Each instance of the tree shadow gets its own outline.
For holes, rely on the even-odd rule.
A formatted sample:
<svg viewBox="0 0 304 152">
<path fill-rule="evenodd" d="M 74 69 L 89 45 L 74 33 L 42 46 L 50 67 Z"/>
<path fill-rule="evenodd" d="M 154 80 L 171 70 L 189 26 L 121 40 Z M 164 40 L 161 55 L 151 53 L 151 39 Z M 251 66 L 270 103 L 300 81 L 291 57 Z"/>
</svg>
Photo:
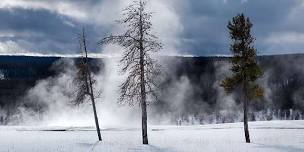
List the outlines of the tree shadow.
<svg viewBox="0 0 304 152">
<path fill-rule="evenodd" d="M 138 152 L 142 152 L 146 151 L 153 152 L 175 152 L 174 150 L 166 148 L 162 148 L 152 145 L 138 145 L 138 146 L 130 148 L 129 147 L 127 151 Z M 85 147 L 91 149 L 88 151 L 94 151 L 95 147 L 100 143 L 103 143 L 98 141 L 97 141 L 94 143 L 76 143 L 80 146 Z"/>
<path fill-rule="evenodd" d="M 304 150 L 304 148 L 301 148 L 292 146 L 276 145 L 269 145 L 257 143 L 251 143 L 257 146 L 259 148 L 268 148 L 275 149 L 287 152 L 303 152 Z"/>
<path fill-rule="evenodd" d="M 176 152 L 172 150 L 167 148 L 160 148 L 156 146 L 152 145 L 141 145 L 135 148 L 131 148 L 129 149 L 130 151 L 139 152 L 147 151 L 152 152 Z"/>
<path fill-rule="evenodd" d="M 97 144 L 101 142 L 99 141 L 94 142 L 96 143 L 78 143 L 78 145 L 85 147 L 91 148 L 90 149 L 90 151 L 93 151 L 96 146 L 99 145 Z"/>
</svg>

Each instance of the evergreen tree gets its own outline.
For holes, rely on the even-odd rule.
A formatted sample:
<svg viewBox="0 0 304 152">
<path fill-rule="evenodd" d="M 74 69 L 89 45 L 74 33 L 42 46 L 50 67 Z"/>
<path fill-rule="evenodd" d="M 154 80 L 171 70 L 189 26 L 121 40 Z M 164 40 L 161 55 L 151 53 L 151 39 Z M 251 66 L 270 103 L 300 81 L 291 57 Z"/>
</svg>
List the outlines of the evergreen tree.
<svg viewBox="0 0 304 152">
<path fill-rule="evenodd" d="M 244 117 L 244 129 L 246 142 L 250 144 L 250 139 L 248 127 L 248 102 L 253 99 L 263 96 L 263 89 L 258 85 L 254 82 L 263 75 L 262 71 L 258 65 L 256 59 L 257 56 L 256 49 L 253 47 L 254 39 L 251 34 L 251 29 L 253 25 L 250 21 L 249 18 L 244 16 L 244 14 L 240 14 L 234 17 L 233 17 L 232 21 L 229 21 L 228 26 L 230 36 L 232 43 L 230 47 L 230 51 L 232 52 L 233 56 L 231 59 L 232 66 L 231 70 L 234 74 L 230 77 L 229 77 L 222 81 L 221 85 L 227 93 L 238 90 L 240 94 L 240 99 L 243 103 Z"/>
</svg>

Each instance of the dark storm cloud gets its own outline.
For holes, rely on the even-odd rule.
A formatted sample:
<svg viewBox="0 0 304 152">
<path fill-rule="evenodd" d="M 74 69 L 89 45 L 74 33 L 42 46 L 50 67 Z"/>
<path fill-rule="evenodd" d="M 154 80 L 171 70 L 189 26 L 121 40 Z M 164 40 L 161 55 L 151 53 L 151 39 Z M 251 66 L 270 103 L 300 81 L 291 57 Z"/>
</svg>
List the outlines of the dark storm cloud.
<svg viewBox="0 0 304 152">
<path fill-rule="evenodd" d="M 185 1 L 181 0 L 165 0 L 162 2 L 173 6 L 175 14 L 179 17 L 179 21 L 183 28 L 182 32 L 177 34 L 180 41 L 181 51 L 187 54 L 202 55 L 229 54 L 229 44 L 228 33 L 226 26 L 229 20 L 238 13 L 244 13 L 249 16 L 254 25 L 253 34 L 257 40 L 255 44 L 261 54 L 290 53 L 304 53 L 304 31 L 302 17 L 303 19 L 304 4 L 303 0 L 189 0 Z M 16 42 L 20 47 L 30 51 L 43 53 L 47 52 L 56 53 L 74 53 L 78 50 L 76 35 L 80 30 L 82 26 L 86 27 L 90 41 L 90 49 L 97 52 L 96 42 L 103 36 L 111 32 L 111 26 L 109 22 L 116 19 L 111 16 L 114 13 L 103 12 L 106 8 L 102 8 L 103 2 L 114 8 L 121 1 L 117 0 L 112 1 L 106 0 L 91 0 L 87 1 L 77 0 L 73 0 L 61 1 L 71 5 L 67 8 L 57 8 L 60 1 L 45 1 L 43 5 L 35 6 L 32 3 L 33 9 L 21 6 L 8 8 L 0 8 L 0 17 L 4 22 L 0 22 L 0 38 L 1 42 L 10 41 Z M 30 1 L 35 3 L 42 1 Z M 109 20 L 105 20 L 108 16 Z"/>
<path fill-rule="evenodd" d="M 279 32 L 284 29 L 288 28 L 289 25 L 285 25 L 290 12 L 298 5 L 300 5 L 301 1 L 289 0 L 250 0 L 246 1 L 236 0 L 214 0 L 202 1 L 190 0 L 185 8 L 181 8 L 180 12 L 183 12 L 181 16 L 184 27 L 183 37 L 186 48 L 186 50 L 189 50 L 193 53 L 202 55 L 207 54 L 225 54 L 230 53 L 228 49 L 229 45 L 228 32 L 226 26 L 229 20 L 238 13 L 243 13 L 250 18 L 254 25 L 253 34 L 257 38 L 256 45 L 260 53 L 276 53 L 277 50 L 268 50 L 271 44 L 267 44 L 264 39 L 274 32 Z M 297 28 L 291 28 L 291 30 L 300 30 Z M 296 25 L 298 23 L 292 23 Z"/>
<path fill-rule="evenodd" d="M 82 27 L 86 27 L 86 32 L 89 37 L 88 39 L 90 44 L 89 49 L 96 52 L 96 42 L 99 37 L 96 31 L 102 31 L 95 26 L 94 23 L 80 21 L 76 18 L 71 17 L 67 15 L 63 15 L 57 12 L 52 10 L 52 8 L 47 9 L 43 7 L 39 8 L 33 8 L 15 7 L 13 8 L 0 8 L 0 17 L 2 21 L 0 24 L 0 41 L 3 42 L 12 41 L 16 43 L 21 48 L 30 52 L 37 53 L 50 53 L 69 54 L 77 52 L 79 47 L 78 45 L 77 34 L 81 31 Z M 97 2 L 93 1 L 82 1 L 79 0 L 75 1 L 69 1 L 79 6 L 86 7 L 92 6 Z M 11 52 L 7 52 L 8 54 Z"/>
<path fill-rule="evenodd" d="M 11 11 L 5 10 L 0 10 L 0 18 L 4 21 L 0 25 L 0 32 L 11 32 L 16 35 L 10 39 L 16 42 L 19 42 L 21 46 L 26 47 L 25 49 L 37 52 L 42 51 L 53 51 L 57 52 L 64 51 L 70 51 L 72 48 L 65 48 L 68 50 L 63 50 L 65 45 L 70 44 L 73 40 L 76 41 L 73 37 L 77 31 L 77 28 L 71 26 L 67 24 L 68 20 L 61 16 L 52 13 L 46 10 L 31 10 L 19 9 L 15 9 Z"/>
</svg>

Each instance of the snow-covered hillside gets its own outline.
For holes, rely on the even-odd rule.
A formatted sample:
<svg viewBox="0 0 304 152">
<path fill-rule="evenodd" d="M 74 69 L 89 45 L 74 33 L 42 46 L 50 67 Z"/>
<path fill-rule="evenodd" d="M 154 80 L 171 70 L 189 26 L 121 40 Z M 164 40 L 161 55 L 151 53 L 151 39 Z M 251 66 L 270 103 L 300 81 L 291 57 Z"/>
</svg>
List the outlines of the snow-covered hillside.
<svg viewBox="0 0 304 152">
<path fill-rule="evenodd" d="M 304 121 L 272 121 L 270 122 L 251 122 L 250 127 L 252 143 L 247 145 L 244 141 L 242 123 L 196 126 L 150 126 L 149 131 L 150 145 L 146 146 L 141 144 L 141 134 L 140 129 L 134 128 L 107 128 L 102 130 L 103 141 L 98 143 L 96 133 L 91 127 L 46 127 L 4 126 L 0 127 L 0 152 L 88 152 L 92 151 L 101 152 L 205 152 L 287 152 L 304 152 Z"/>
</svg>

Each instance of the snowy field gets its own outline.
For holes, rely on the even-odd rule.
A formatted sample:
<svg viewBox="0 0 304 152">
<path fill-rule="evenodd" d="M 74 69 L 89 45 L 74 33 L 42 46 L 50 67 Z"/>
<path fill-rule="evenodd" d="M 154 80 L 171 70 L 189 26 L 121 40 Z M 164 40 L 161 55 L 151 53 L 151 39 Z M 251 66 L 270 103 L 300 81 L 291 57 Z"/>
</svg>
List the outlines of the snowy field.
<svg viewBox="0 0 304 152">
<path fill-rule="evenodd" d="M 134 128 L 107 128 L 102 130 L 103 142 L 96 142 L 97 137 L 95 131 L 90 127 L 48 127 L 0 126 L 0 152 L 88 152 L 92 151 L 101 152 L 304 152 L 304 121 L 272 121 L 270 122 L 250 122 L 250 130 L 252 143 L 247 145 L 244 141 L 242 123 L 198 126 L 151 126 L 149 129 L 149 135 L 150 145 L 145 146 L 141 144 L 141 134 L 140 129 Z"/>
</svg>

